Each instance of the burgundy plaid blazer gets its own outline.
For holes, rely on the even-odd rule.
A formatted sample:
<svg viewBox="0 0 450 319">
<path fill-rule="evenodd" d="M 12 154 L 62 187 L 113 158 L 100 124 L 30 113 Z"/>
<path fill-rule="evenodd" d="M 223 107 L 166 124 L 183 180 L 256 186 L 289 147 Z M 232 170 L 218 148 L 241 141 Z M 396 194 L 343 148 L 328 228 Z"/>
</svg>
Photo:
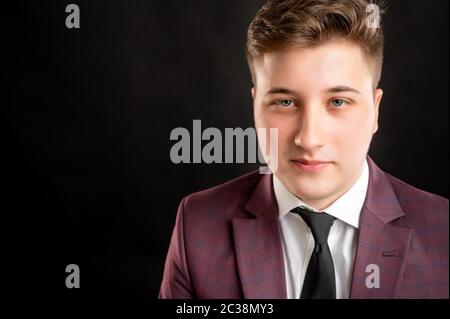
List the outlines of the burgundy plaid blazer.
<svg viewBox="0 0 450 319">
<path fill-rule="evenodd" d="M 272 175 L 261 175 L 256 171 L 215 187 L 189 195 L 181 201 L 166 261 L 159 298 L 287 298 L 282 245 L 278 219 L 278 211 L 271 180 Z M 361 212 L 359 233 L 350 294 L 351 298 L 449 298 L 448 268 L 449 256 L 449 204 L 448 199 L 415 188 L 384 172 L 368 156 L 369 172 L 369 182 L 367 195 Z M 371 264 L 379 265 L 379 288 L 367 288 L 366 279 L 373 271 L 366 272 L 366 267 Z"/>
</svg>

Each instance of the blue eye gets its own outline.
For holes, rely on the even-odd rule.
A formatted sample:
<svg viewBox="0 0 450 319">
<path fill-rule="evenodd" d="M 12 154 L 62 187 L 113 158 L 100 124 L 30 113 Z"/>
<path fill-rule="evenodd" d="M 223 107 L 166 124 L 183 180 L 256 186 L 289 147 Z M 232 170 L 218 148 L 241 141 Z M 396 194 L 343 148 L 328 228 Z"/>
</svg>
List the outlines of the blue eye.
<svg viewBox="0 0 450 319">
<path fill-rule="evenodd" d="M 293 101 L 288 99 L 284 99 L 286 100 L 280 100 L 275 103 L 285 107 L 288 107 L 292 105 Z"/>
<path fill-rule="evenodd" d="M 338 107 L 342 106 L 345 102 L 344 100 L 340 99 L 333 99 L 331 102 L 332 106 Z"/>
</svg>

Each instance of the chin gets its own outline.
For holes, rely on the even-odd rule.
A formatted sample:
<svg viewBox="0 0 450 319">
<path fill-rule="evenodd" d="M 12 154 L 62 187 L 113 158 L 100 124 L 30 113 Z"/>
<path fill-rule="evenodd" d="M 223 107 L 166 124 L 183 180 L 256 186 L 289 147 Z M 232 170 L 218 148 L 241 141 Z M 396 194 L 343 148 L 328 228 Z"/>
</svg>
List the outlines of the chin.
<svg viewBox="0 0 450 319">
<path fill-rule="evenodd" d="M 309 189 L 304 187 L 298 187 L 294 189 L 295 193 L 295 195 L 299 197 L 300 198 L 310 199 L 314 199 L 323 198 L 323 194 L 322 193 L 317 191 L 318 190 L 312 190 L 310 186 Z"/>
<path fill-rule="evenodd" d="M 326 196 L 329 192 L 329 185 L 322 185 L 321 181 L 316 182 L 309 180 L 301 183 L 297 182 L 292 183 L 290 189 L 292 189 L 292 192 L 299 197 L 303 197 L 313 199 L 320 199 Z"/>
</svg>

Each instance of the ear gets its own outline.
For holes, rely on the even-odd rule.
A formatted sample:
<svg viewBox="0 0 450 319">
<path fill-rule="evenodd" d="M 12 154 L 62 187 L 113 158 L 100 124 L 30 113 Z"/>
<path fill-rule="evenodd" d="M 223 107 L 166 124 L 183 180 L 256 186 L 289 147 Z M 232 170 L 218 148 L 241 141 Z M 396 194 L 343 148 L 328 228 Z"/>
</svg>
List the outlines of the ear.
<svg viewBox="0 0 450 319">
<path fill-rule="evenodd" d="M 254 85 L 251 89 L 251 94 L 253 99 L 255 99 L 256 91 Z"/>
<path fill-rule="evenodd" d="M 378 128 L 378 127 L 379 108 L 383 94 L 383 90 L 379 88 L 377 88 L 375 92 L 375 99 L 374 108 L 375 106 L 374 113 L 374 129 L 372 134 L 374 134 L 377 132 Z"/>
</svg>

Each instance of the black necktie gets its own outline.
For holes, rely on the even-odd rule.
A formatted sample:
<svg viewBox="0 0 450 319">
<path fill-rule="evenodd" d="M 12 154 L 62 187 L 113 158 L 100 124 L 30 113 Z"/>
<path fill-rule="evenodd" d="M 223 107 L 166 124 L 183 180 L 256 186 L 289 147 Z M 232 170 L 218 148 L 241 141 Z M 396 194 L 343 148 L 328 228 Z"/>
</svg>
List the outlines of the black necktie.
<svg viewBox="0 0 450 319">
<path fill-rule="evenodd" d="M 330 250 L 327 241 L 330 229 L 333 223 L 336 218 L 325 213 L 316 213 L 300 207 L 296 207 L 291 212 L 299 214 L 310 228 L 315 241 L 315 246 L 309 262 L 303 285 L 300 299 L 336 299 L 336 291 L 334 266 Z"/>
</svg>

